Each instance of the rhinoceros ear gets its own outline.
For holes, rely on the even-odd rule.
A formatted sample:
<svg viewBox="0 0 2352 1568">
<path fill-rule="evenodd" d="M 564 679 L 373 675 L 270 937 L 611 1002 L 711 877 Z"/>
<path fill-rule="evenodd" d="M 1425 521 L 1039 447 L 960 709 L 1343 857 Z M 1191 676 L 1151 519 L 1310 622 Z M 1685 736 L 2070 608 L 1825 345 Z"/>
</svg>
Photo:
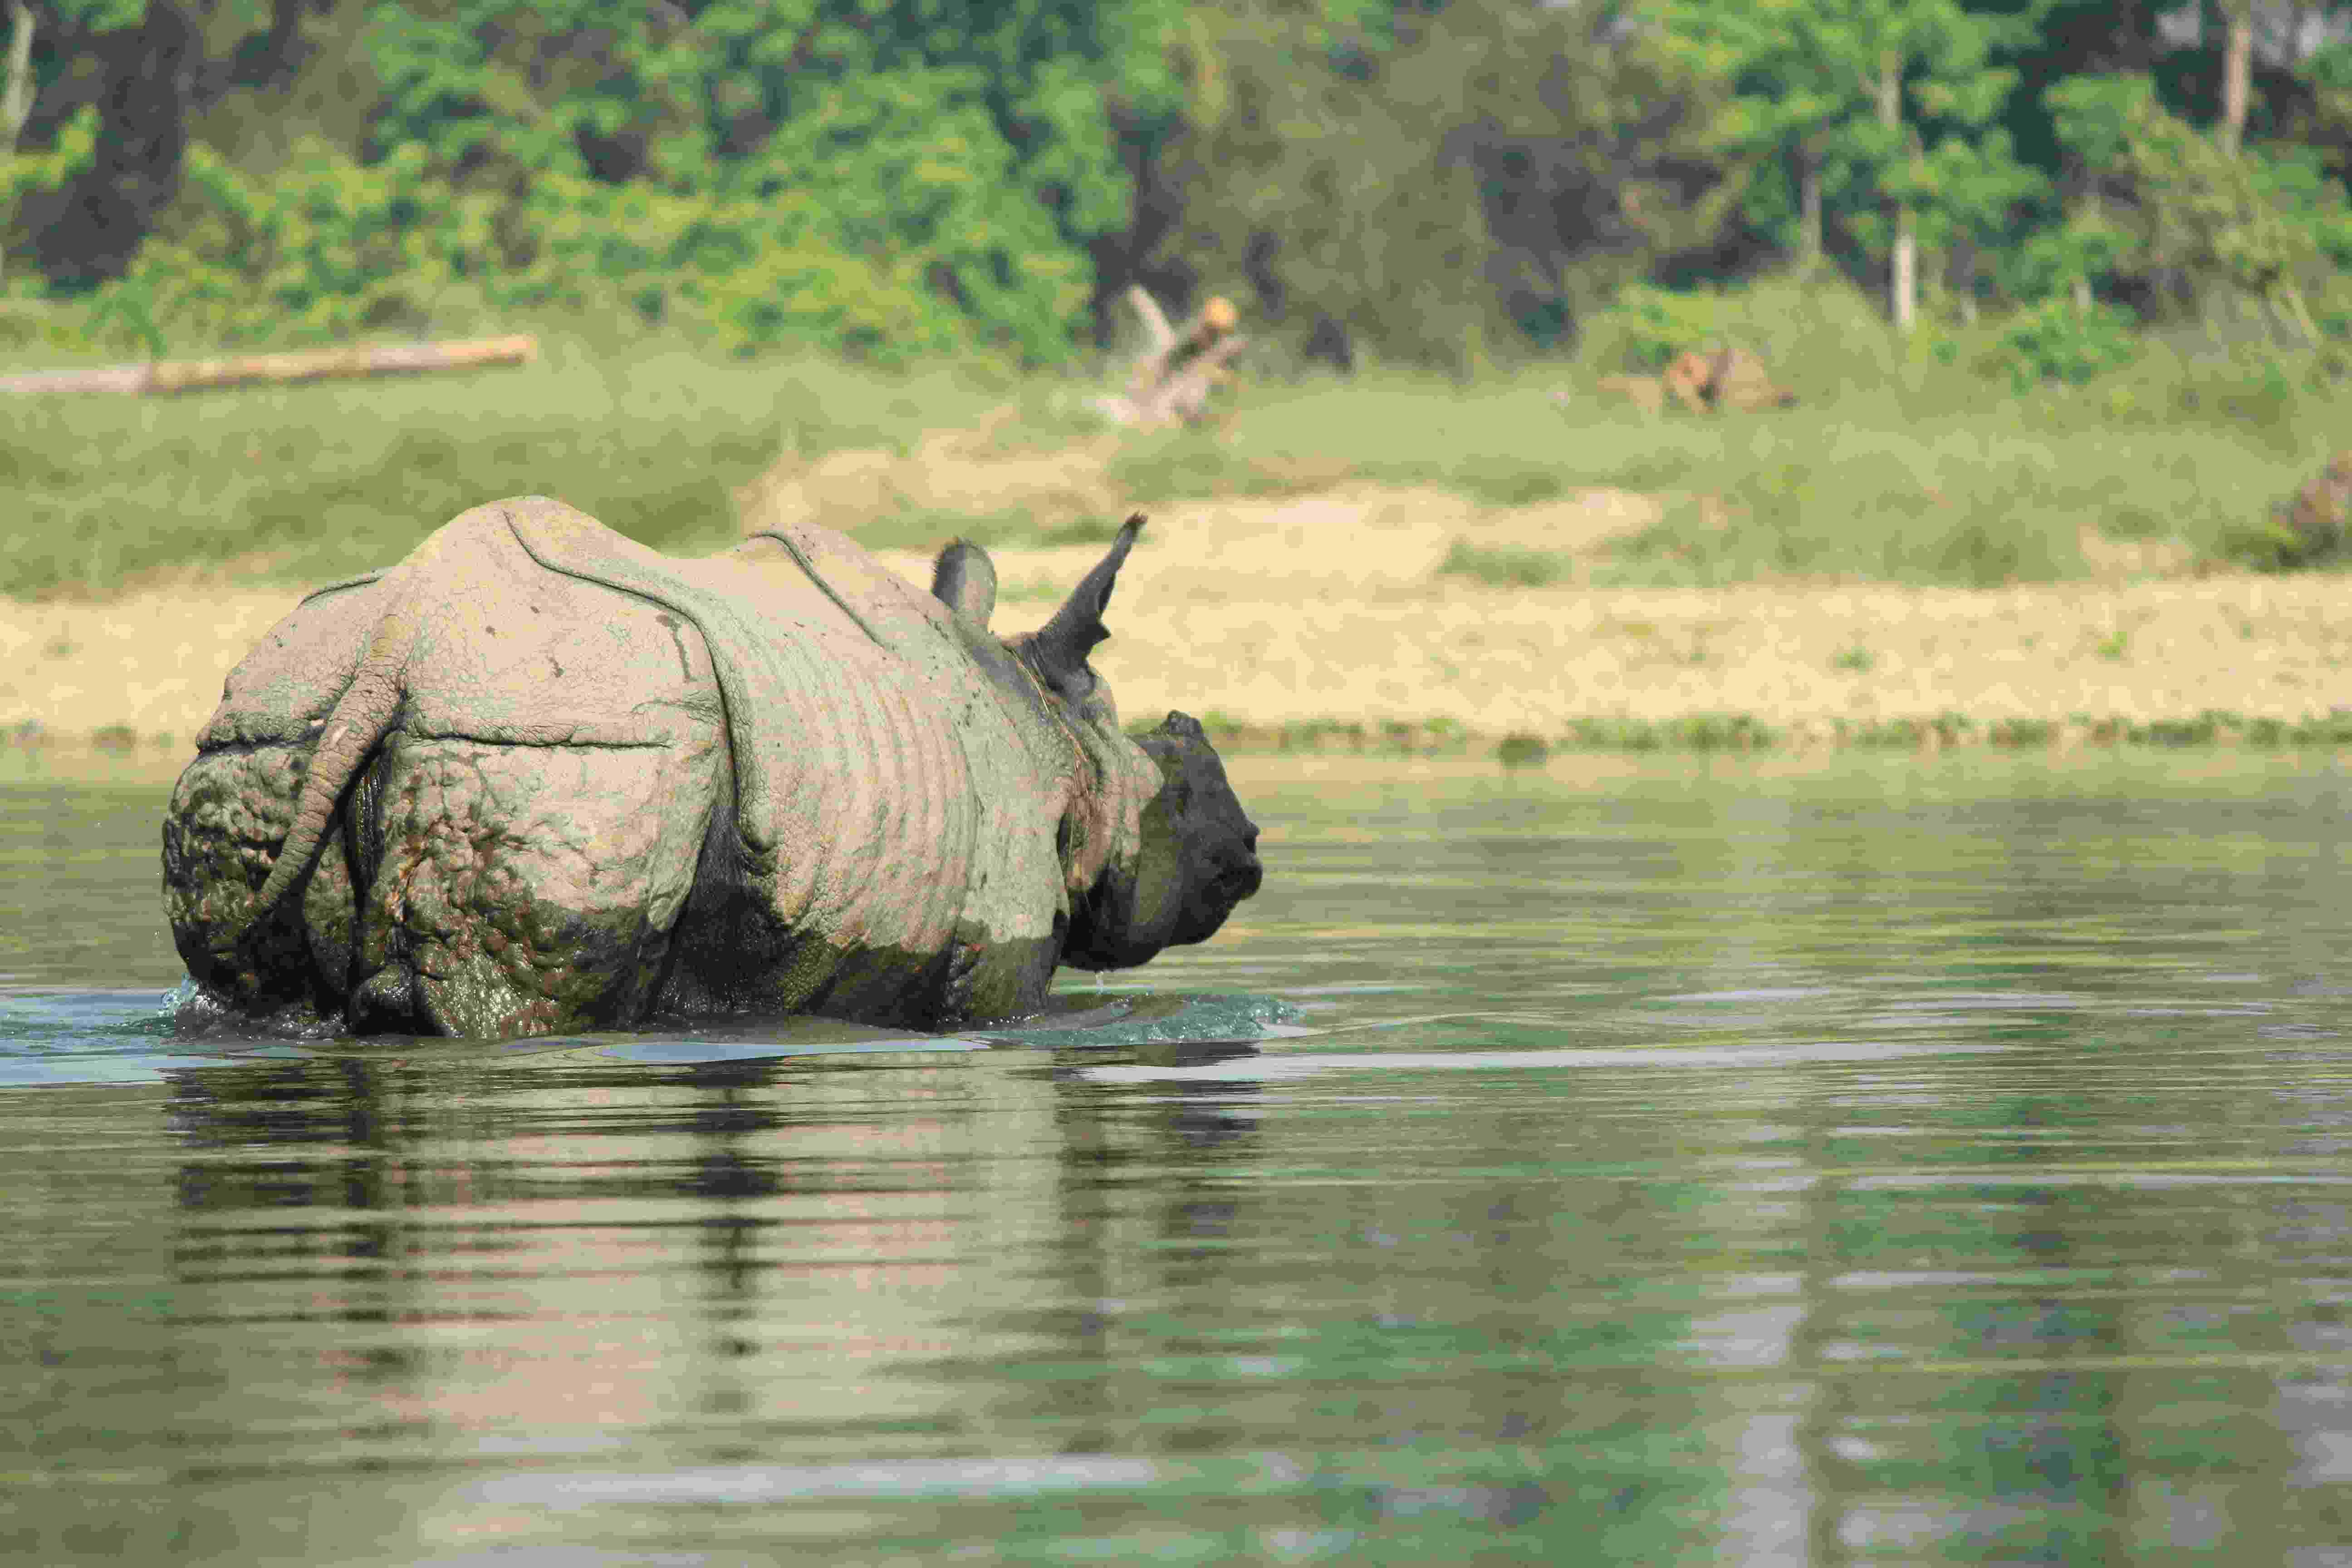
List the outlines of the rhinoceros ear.
<svg viewBox="0 0 2352 1568">
<path fill-rule="evenodd" d="M 1034 646 L 1039 663 L 1058 686 L 1084 670 L 1091 648 L 1110 636 L 1101 622 L 1118 573 L 1146 518 L 1139 512 L 1126 520 L 1106 556 L 1093 567 L 1047 624 L 1034 635 Z"/>
<path fill-rule="evenodd" d="M 997 576 L 991 558 L 982 547 L 960 537 L 944 547 L 936 560 L 931 594 L 954 612 L 984 629 L 992 613 L 997 589 Z"/>
</svg>

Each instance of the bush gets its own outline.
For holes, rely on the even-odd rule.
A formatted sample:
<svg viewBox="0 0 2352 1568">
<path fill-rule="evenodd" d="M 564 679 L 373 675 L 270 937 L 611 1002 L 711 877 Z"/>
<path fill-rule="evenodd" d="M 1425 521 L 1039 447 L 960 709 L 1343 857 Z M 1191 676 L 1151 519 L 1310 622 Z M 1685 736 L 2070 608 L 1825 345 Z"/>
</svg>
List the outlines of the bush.
<svg viewBox="0 0 2352 1568">
<path fill-rule="evenodd" d="M 1789 273 L 1757 279 L 1737 289 L 1678 292 L 1642 285 L 1628 288 L 1587 326 L 1581 360 L 1601 374 L 1632 364 L 1658 366 L 1681 351 L 1734 342 L 1761 356 L 1774 379 L 1810 405 L 1859 387 L 1883 396 L 1892 387 L 1908 394 L 1921 371 L 1935 359 L 1930 350 L 1937 335 L 1925 331 L 1907 346 L 1885 321 L 1879 302 L 1832 271 L 1807 278 Z"/>
<path fill-rule="evenodd" d="M 2078 384 L 2132 363 L 2140 350 L 2134 333 L 2137 320 L 2127 310 L 2095 300 L 2084 306 L 2053 296 L 2020 311 L 2001 327 L 1988 368 L 2006 373 L 2013 389 L 2021 392 L 2041 381 Z"/>
<path fill-rule="evenodd" d="M 1613 341 L 1623 362 L 1654 370 L 1661 368 L 1679 353 L 1700 348 L 1722 335 L 1726 313 L 1725 297 L 1713 290 L 1677 291 L 1634 283 L 1620 290 L 1601 334 Z"/>
<path fill-rule="evenodd" d="M 2264 519 L 2230 531 L 2223 542 L 2226 555 L 2257 570 L 2279 572 L 2343 561 L 2352 551 L 2352 451 L 2338 451 L 2326 468 L 2290 498 L 2274 505 Z"/>
<path fill-rule="evenodd" d="M 458 329 L 521 314 L 599 319 L 641 329 L 665 325 L 722 353 L 824 345 L 851 357 L 901 363 L 971 348 L 975 334 L 971 319 L 926 282 L 918 256 L 872 261 L 833 244 L 805 195 L 761 200 L 677 195 L 648 184 L 614 185 L 556 172 L 539 176 L 510 205 L 435 177 L 421 145 L 406 144 L 372 165 L 310 141 L 268 180 L 248 175 L 199 143 L 188 152 L 189 188 L 170 232 L 151 238 L 126 276 L 92 296 L 91 331 L 102 341 L 160 354 L 170 342 L 207 345 L 340 340 L 370 331 Z M 1052 345 L 1031 334 L 1014 346 L 1044 353 Z"/>
</svg>

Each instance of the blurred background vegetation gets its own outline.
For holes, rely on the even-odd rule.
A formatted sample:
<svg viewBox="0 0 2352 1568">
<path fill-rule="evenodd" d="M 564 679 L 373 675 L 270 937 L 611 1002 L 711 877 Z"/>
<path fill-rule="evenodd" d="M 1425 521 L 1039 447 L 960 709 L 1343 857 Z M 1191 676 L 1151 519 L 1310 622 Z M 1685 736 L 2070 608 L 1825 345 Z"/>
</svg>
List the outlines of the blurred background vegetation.
<svg viewBox="0 0 2352 1568">
<path fill-rule="evenodd" d="M 2305 341 L 2352 321 L 2335 278 L 2352 246 L 2344 187 L 2352 131 L 2352 5 L 2029 0 L 8 0 L 12 37 L 30 44 L 0 197 L 7 289 L 16 300 L 114 300 L 100 329 L 120 346 L 280 342 L 559 316 L 678 333 L 740 353 L 789 346 L 893 362 L 977 351 L 1038 366 L 1065 363 L 1113 331 L 1118 293 L 1139 280 L 1177 307 L 1215 289 L 1294 352 L 1457 368 L 1574 345 L 1627 284 L 1717 289 L 1775 268 L 1823 266 L 1883 297 L 1907 251 L 1911 299 L 1887 300 L 1916 330 L 2013 311 L 2015 354 L 2034 374 L 2112 358 L 2112 329 L 2242 314 Z"/>
<path fill-rule="evenodd" d="M 16 404 L 0 435 L 0 479 L 21 501 L 0 531 L 6 593 L 92 591 L 166 560 L 256 551 L 304 567 L 387 560 L 418 531 L 486 496 L 549 488 L 646 539 L 679 542 L 780 451 L 896 442 L 1011 403 L 1010 442 L 1062 440 L 1127 322 L 1120 294 L 1139 282 L 1178 310 L 1218 291 L 1239 300 L 1255 341 L 1247 438 L 1139 437 L 1117 468 L 1138 501 L 1363 477 L 1446 484 L 1503 505 L 1600 483 L 1711 496 L 1626 557 L 1630 574 L 1843 571 L 1972 583 L 2080 572 L 2077 533 L 2179 540 L 2190 556 L 2281 565 L 2312 561 L 2265 509 L 2333 444 L 2352 329 L 2352 5 L 2041 0 L 0 0 L 20 89 L 0 101 L 0 360 L 30 364 L 396 336 L 532 329 L 551 344 L 541 368 L 441 384 L 229 394 L 168 404 Z M 1550 391 L 1723 340 L 1756 349 L 1806 405 L 1751 425 L 1659 421 Z M 1301 374 L 1355 372 L 1348 402 Z M 1722 506 L 1752 525 L 1718 538 Z"/>
</svg>

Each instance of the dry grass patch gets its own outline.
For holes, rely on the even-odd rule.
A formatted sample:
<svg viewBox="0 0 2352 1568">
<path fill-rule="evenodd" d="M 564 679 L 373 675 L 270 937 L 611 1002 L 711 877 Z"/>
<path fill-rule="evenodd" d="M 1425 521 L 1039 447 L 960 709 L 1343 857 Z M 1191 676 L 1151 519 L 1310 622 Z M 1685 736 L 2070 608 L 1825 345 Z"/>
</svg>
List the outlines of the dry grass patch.
<svg viewBox="0 0 2352 1568">
<path fill-rule="evenodd" d="M 1521 738 L 1537 744 L 1752 743 L 1958 736 L 2053 737 L 2075 729 L 2198 726 L 2218 712 L 2275 728 L 2325 719 L 2352 697 L 2352 627 L 2340 620 L 2341 579 L 2241 574 L 2160 578 L 2162 540 L 2094 581 L 1981 588 L 1790 580 L 1612 586 L 1591 568 L 1674 510 L 1660 499 L 1600 488 L 1524 507 L 1489 507 L 1446 489 L 1354 486 L 1298 495 L 1192 500 L 1158 507 L 1113 608 L 1114 638 L 1096 656 L 1129 721 L 1150 722 L 1171 706 L 1252 734 Z M 740 495 L 747 527 L 802 515 L 845 523 L 912 584 L 926 585 L 937 545 L 995 517 L 1004 633 L 1034 628 L 1101 553 L 1100 529 L 1131 503 L 1102 492 L 1103 448 L 1018 451 L 977 431 L 901 453 L 862 447 L 772 471 Z M 0 604 L 0 731 L 187 741 L 211 712 L 225 672 L 297 599 L 296 589 L 217 573 L 100 604 Z M 1566 563 L 1533 586 L 1460 569 L 1465 551 Z"/>
<path fill-rule="evenodd" d="M 933 433 L 909 450 L 874 447 L 842 448 L 806 458 L 790 452 L 734 495 L 744 532 L 801 519 L 860 535 L 871 548 L 921 548 L 933 533 L 941 541 L 960 534 L 986 542 L 1079 527 L 1119 510 L 1107 473 L 1119 438 L 1108 436 L 1053 447 L 1023 449 L 1001 445 L 1014 411 L 1004 407 L 976 429 Z"/>
<path fill-rule="evenodd" d="M 0 733 L 21 740 L 50 737 L 106 741 L 116 747 L 135 743 L 188 745 L 217 704 L 226 673 L 299 598 L 301 590 L 287 587 L 238 586 L 216 579 L 142 591 L 103 603 L 0 603 Z"/>
</svg>

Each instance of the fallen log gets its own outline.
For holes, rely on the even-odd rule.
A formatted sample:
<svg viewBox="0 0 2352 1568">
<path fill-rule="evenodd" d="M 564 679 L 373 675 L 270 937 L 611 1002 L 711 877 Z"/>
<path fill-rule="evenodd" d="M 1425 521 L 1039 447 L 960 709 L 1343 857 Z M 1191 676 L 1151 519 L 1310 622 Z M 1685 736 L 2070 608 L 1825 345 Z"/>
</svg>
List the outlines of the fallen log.
<svg viewBox="0 0 2352 1568">
<path fill-rule="evenodd" d="M 189 361 L 159 361 L 75 370 L 37 372 L 0 376 L 0 394 L 19 395 L 68 393 L 159 395 L 259 384 L 287 384 L 530 363 L 537 357 L 536 339 L 526 334 L 498 338 L 355 346 Z"/>
<path fill-rule="evenodd" d="M 1794 405 L 1796 395 L 1771 383 L 1763 362 L 1750 351 L 1728 344 L 1706 356 L 1687 351 L 1674 357 L 1661 375 L 1615 375 L 1600 378 L 1596 388 L 1604 394 L 1624 397 L 1650 415 L 1663 413 L 1669 395 L 1693 414 L 1726 410 L 1747 412 Z M 1555 401 L 1566 405 L 1566 398 L 1556 396 Z"/>
</svg>

